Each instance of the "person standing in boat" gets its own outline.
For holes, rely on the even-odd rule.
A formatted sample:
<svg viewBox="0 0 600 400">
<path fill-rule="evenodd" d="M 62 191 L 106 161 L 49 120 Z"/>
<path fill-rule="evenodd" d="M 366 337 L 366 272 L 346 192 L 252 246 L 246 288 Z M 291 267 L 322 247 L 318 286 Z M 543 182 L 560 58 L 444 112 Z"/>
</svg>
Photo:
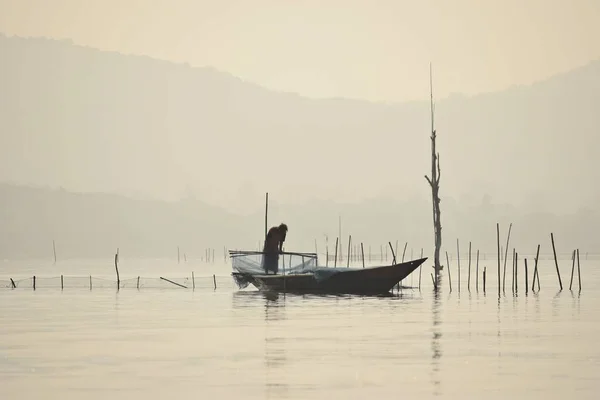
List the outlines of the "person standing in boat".
<svg viewBox="0 0 600 400">
<path fill-rule="evenodd" d="M 263 250 L 263 267 L 267 275 L 271 271 L 275 274 L 277 274 L 278 270 L 279 255 L 282 251 L 288 228 L 286 224 L 283 223 L 278 226 L 271 227 L 268 231 Z"/>
</svg>

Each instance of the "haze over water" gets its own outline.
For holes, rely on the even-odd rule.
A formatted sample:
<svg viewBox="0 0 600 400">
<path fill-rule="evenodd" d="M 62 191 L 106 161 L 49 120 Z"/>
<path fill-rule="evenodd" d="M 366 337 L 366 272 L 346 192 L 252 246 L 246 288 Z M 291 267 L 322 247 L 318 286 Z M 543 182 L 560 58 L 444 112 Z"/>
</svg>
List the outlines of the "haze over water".
<svg viewBox="0 0 600 400">
<path fill-rule="evenodd" d="M 556 399 L 574 395 L 581 399 L 595 398 L 600 372 L 600 347 L 593 345 L 600 331 L 597 261 L 582 261 L 582 293 L 568 291 L 571 260 L 560 260 L 564 289 L 560 294 L 552 260 L 540 261 L 541 292 L 525 294 L 523 265 L 519 272 L 519 295 L 510 293 L 510 265 L 507 274 L 507 291 L 498 302 L 494 260 L 486 261 L 488 272 L 486 293 L 476 292 L 473 269 L 470 295 L 467 289 L 467 268 L 462 264 L 461 294 L 457 292 L 456 268 L 453 264 L 453 292 L 449 294 L 446 275 L 438 298 L 433 293 L 428 267 L 422 269 L 422 289 L 405 289 L 396 297 L 266 295 L 250 288 L 240 291 L 232 284 L 229 265 L 181 264 L 163 260 L 122 261 L 121 279 L 164 276 L 175 280 L 195 272 L 197 287 L 195 291 L 167 285 L 161 288 L 127 289 L 71 287 L 65 274 L 65 290 L 55 286 L 32 290 L 22 281 L 16 290 L 0 288 L 0 374 L 4 399 L 125 399 L 202 398 L 353 399 L 400 395 L 410 398 L 535 398 Z M 19 268 L 2 268 L 2 278 L 28 278 L 34 270 L 41 277 L 59 276 L 63 271 L 78 272 L 77 276 L 100 275 L 112 279 L 112 263 L 78 262 L 67 265 L 30 264 Z M 212 273 L 217 277 L 217 290 L 212 288 Z M 418 285 L 418 270 L 412 284 Z"/>
</svg>

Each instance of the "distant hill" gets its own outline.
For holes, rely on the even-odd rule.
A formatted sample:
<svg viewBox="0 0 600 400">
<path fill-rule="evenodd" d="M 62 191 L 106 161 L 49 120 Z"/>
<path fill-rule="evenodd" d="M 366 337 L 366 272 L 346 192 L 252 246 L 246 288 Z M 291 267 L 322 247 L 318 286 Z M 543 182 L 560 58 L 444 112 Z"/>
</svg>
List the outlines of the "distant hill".
<svg viewBox="0 0 600 400">
<path fill-rule="evenodd" d="M 167 257 L 176 260 L 177 246 L 191 258 L 202 258 L 206 248 L 214 248 L 216 257 L 221 257 L 223 248 L 256 250 L 264 236 L 264 214 L 262 209 L 247 216 L 233 214 L 190 198 L 174 202 L 128 198 L 120 195 L 93 193 L 76 193 L 63 190 L 0 184 L 0 259 L 33 258 L 52 259 L 52 240 L 56 241 L 59 258 L 99 258 L 110 259 L 118 246 L 126 257 Z M 415 198 L 405 201 L 381 198 L 353 204 L 344 204 L 328 201 L 315 201 L 299 206 L 282 205 L 277 201 L 270 202 L 269 226 L 285 222 L 290 226 L 286 248 L 297 251 L 315 251 L 315 240 L 320 254 L 325 255 L 327 238 L 329 251 L 333 253 L 338 230 L 338 216 L 342 217 L 342 246 L 346 255 L 349 234 L 354 245 L 364 242 L 365 253 L 377 253 L 391 241 L 401 255 L 404 243 L 408 242 L 406 257 L 419 257 L 421 248 L 430 256 L 433 238 L 429 203 L 424 199 Z M 490 203 L 485 200 L 476 205 L 461 204 L 449 198 L 444 201 L 442 219 L 445 251 L 455 254 L 457 237 L 461 242 L 461 252 L 467 252 L 469 240 L 473 242 L 473 250 L 479 249 L 490 258 L 496 252 L 495 223 L 501 222 L 503 247 L 509 222 L 514 222 L 510 243 L 524 256 L 533 252 L 539 242 L 542 246 L 542 254 L 551 254 L 549 232 L 554 232 L 559 253 L 564 254 L 577 247 L 584 253 L 600 252 L 600 238 L 594 233 L 600 223 L 600 213 L 583 209 L 574 214 L 558 215 L 543 213 L 523 213 L 514 207 Z"/>
<path fill-rule="evenodd" d="M 381 104 L 345 99 L 314 100 L 291 94 L 273 92 L 211 68 L 198 68 L 142 57 L 100 51 L 50 39 L 0 36 L 0 181 L 65 188 L 74 191 L 111 192 L 149 198 L 176 199 L 191 192 L 200 200 L 232 210 L 257 210 L 266 190 L 284 204 L 326 199 L 348 201 L 390 196 L 407 199 L 416 196 L 427 199 L 428 189 L 423 176 L 429 170 L 429 102 Z M 442 165 L 442 195 L 477 203 L 487 193 L 498 203 L 509 202 L 526 209 L 553 212 L 574 210 L 583 205 L 596 206 L 600 200 L 599 171 L 595 164 L 595 151 L 600 148 L 600 62 L 596 62 L 533 85 L 471 97 L 453 96 L 436 102 L 436 116 Z"/>
</svg>

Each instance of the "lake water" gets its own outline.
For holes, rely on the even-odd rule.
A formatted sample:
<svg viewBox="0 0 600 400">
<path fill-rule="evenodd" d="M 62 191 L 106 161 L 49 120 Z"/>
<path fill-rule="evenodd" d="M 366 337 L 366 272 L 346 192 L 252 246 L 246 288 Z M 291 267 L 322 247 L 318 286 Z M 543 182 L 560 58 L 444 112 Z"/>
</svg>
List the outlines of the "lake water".
<svg viewBox="0 0 600 400">
<path fill-rule="evenodd" d="M 529 399 L 596 398 L 600 385 L 600 346 L 595 342 L 600 336 L 600 262 L 582 260 L 582 293 L 568 291 L 571 266 L 570 260 L 560 260 L 564 290 L 560 294 L 553 261 L 544 259 L 540 264 L 541 292 L 525 294 L 523 268 L 519 272 L 519 294 L 514 297 L 510 289 L 511 274 L 508 270 L 506 293 L 498 300 L 496 261 L 487 261 L 488 273 L 486 293 L 472 281 L 470 294 L 467 289 L 467 270 L 463 263 L 459 295 L 453 266 L 454 291 L 449 293 L 446 279 L 439 295 L 433 294 L 429 266 L 423 268 L 422 289 L 405 289 L 396 297 L 267 295 L 249 288 L 239 292 L 232 282 L 229 265 L 208 265 L 195 261 L 179 264 L 170 260 L 122 260 L 121 277 L 129 286 L 117 292 L 108 280 L 102 286 L 100 278 L 114 279 L 114 267 L 110 259 L 105 262 L 78 260 L 60 262 L 56 265 L 43 261 L 0 263 L 0 282 L 12 277 L 19 283 L 18 289 L 0 288 L 0 391 L 2 399 L 184 399 L 195 398 L 294 399 L 363 399 L 377 396 L 415 398 Z M 157 279 L 160 275 L 189 285 L 190 271 L 195 270 L 196 290 L 183 289 Z M 147 285 L 138 290 L 131 284 L 139 274 Z M 33 274 L 50 280 L 39 279 L 36 292 L 29 285 Z M 404 283 L 418 285 L 418 271 Z M 91 274 L 94 280 L 93 289 L 85 288 Z M 64 290 L 60 291 L 60 274 L 65 274 Z M 213 273 L 218 285 L 214 290 Z"/>
</svg>

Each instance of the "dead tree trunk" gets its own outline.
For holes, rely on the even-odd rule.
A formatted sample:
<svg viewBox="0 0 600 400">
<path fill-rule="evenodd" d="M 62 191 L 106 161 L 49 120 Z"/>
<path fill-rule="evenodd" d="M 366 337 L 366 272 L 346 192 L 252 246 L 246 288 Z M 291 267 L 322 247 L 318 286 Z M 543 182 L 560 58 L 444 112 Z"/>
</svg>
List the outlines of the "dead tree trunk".
<svg viewBox="0 0 600 400">
<path fill-rule="evenodd" d="M 435 283 L 435 290 L 438 290 L 438 285 L 440 266 L 440 251 L 442 242 L 441 229 L 440 205 L 439 190 L 440 172 L 439 153 L 436 152 L 436 131 L 434 127 L 434 110 L 432 88 L 432 84 L 431 65 L 430 67 L 430 81 L 431 117 L 431 122 L 432 126 L 431 131 L 431 150 L 432 164 L 431 179 L 426 174 L 425 177 L 432 189 L 433 220 L 434 230 L 434 246 L 435 244 L 434 257 Z"/>
</svg>

